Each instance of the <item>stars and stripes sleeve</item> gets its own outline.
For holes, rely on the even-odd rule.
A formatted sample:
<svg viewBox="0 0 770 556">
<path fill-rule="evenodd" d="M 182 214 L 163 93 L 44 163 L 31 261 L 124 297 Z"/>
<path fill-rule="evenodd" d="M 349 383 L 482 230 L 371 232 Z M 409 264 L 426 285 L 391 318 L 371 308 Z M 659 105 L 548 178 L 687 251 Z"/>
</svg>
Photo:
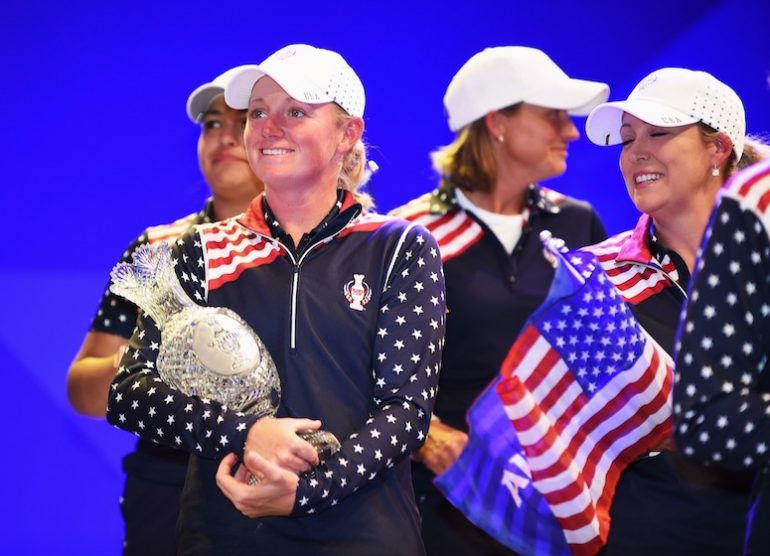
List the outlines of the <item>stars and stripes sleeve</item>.
<svg viewBox="0 0 770 556">
<path fill-rule="evenodd" d="M 119 336 L 126 339 L 130 338 L 136 325 L 138 309 L 136 305 L 122 297 L 117 295 L 110 291 L 111 280 L 106 286 L 105 291 L 90 327 L 90 332 L 102 332 Z M 133 241 L 122 255 L 118 263 L 126 263 L 131 261 L 133 252 L 139 247 L 147 243 L 147 236 L 145 231 Z"/>
<path fill-rule="evenodd" d="M 110 390 L 107 414 L 108 422 L 150 441 L 195 453 L 207 458 L 219 458 L 230 452 L 242 454 L 248 428 L 255 418 L 231 410 L 215 401 L 187 395 L 169 386 L 161 380 L 156 368 L 161 339 L 160 332 L 152 319 L 141 313 L 130 341 Z M 191 231 L 178 240 L 174 248 L 175 269 L 183 287 L 191 298 L 201 302 L 204 298 L 205 273 L 202 253 L 197 233 Z"/>
<path fill-rule="evenodd" d="M 374 398 L 369 419 L 352 435 L 343 441 L 341 449 L 312 472 L 300 478 L 293 515 L 311 514 L 332 506 L 379 476 L 419 448 L 425 439 L 436 394 L 444 338 L 445 310 L 444 283 L 438 247 L 432 236 L 422 227 L 412 225 L 403 233 L 399 247 L 391 260 L 389 275 L 380 304 L 372 360 L 373 388 Z"/>
<path fill-rule="evenodd" d="M 739 470 L 767 466 L 770 461 L 770 396 L 764 376 L 770 351 L 770 244 L 766 227 L 770 222 L 767 217 L 743 206 L 735 199 L 725 196 L 712 218 L 694 274 L 691 293 L 680 327 L 680 337 L 677 346 L 674 404 L 677 445 L 682 452 L 704 464 Z"/>
</svg>

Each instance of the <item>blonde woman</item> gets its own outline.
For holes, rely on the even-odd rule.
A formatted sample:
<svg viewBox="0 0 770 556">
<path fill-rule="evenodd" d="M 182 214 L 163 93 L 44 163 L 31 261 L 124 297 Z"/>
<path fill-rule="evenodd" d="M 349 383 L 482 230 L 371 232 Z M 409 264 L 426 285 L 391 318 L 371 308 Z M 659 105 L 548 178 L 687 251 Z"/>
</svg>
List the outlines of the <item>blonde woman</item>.
<svg viewBox="0 0 770 556">
<path fill-rule="evenodd" d="M 719 189 L 736 169 L 757 160 L 756 144 L 745 138 L 746 124 L 743 103 L 732 89 L 708 73 L 681 68 L 661 68 L 643 79 L 625 101 L 604 103 L 592 111 L 585 126 L 589 139 L 600 145 L 621 145 L 620 167 L 628 193 L 642 215 L 635 228 L 590 248 L 598 257 L 609 276 L 642 325 L 667 352 L 673 354 L 674 340 L 697 252 Z M 652 448 L 648 456 L 634 462 L 622 473 L 613 499 L 609 537 L 605 555 L 712 555 L 740 554 L 751 478 L 748 474 L 717 472 L 686 461 L 671 444 Z"/>
<path fill-rule="evenodd" d="M 425 440 L 433 404 L 443 342 L 444 292 L 440 262 L 434 240 L 422 227 L 367 212 L 356 197 L 366 159 L 362 148 L 364 88 L 354 70 L 335 52 L 300 44 L 284 47 L 258 65 L 244 68 L 225 88 L 225 99 L 232 108 L 248 110 L 244 141 L 250 165 L 266 188 L 240 217 L 196 228 L 175 245 L 178 277 L 190 296 L 205 305 L 229 307 L 240 315 L 262 339 L 277 366 L 282 394 L 276 417 L 258 419 L 231 410 L 211 400 L 185 395 L 160 382 L 154 365 L 160 333 L 148 318 L 141 321 L 111 392 L 107 420 L 144 437 L 191 452 L 178 529 L 181 554 L 268 554 L 392 555 L 394 538 L 401 554 L 423 554 L 418 516 L 409 482 L 409 457 Z M 341 440 L 340 450 L 320 464 L 315 449 L 297 433 L 322 427 Z M 153 416 L 132 408 L 154 406 Z"/>
</svg>

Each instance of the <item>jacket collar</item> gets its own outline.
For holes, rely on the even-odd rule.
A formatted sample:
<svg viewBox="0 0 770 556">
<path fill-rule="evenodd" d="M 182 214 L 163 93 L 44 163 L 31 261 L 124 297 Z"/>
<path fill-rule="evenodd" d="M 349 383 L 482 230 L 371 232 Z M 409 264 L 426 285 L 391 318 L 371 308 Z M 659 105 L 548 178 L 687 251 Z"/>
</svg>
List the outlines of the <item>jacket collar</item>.
<svg viewBox="0 0 770 556">
<path fill-rule="evenodd" d="M 252 200 L 247 209 L 237 220 L 240 224 L 253 231 L 264 236 L 272 237 L 272 233 L 269 225 L 266 220 L 263 199 L 265 195 L 263 192 Z M 353 216 L 360 212 L 362 208 L 350 191 L 343 191 L 341 198 L 341 205 L 338 213 L 331 221 L 329 225 L 322 235 L 325 236 L 337 232 L 349 222 Z"/>
<path fill-rule="evenodd" d="M 636 262 L 644 264 L 649 264 L 654 260 L 650 246 L 649 233 L 652 222 L 652 218 L 646 214 L 642 214 L 637 223 L 630 237 L 622 246 L 618 254 L 617 261 L 623 261 Z"/>
<path fill-rule="evenodd" d="M 547 197 L 543 188 L 536 184 L 531 184 L 528 189 L 527 193 L 525 210 L 532 214 L 543 212 L 554 214 L 558 213 L 560 210 L 556 203 Z M 462 210 L 458 204 L 455 193 L 455 186 L 449 190 L 438 188 L 431 193 L 429 207 L 430 213 L 434 215 L 442 215 L 454 210 Z"/>
</svg>

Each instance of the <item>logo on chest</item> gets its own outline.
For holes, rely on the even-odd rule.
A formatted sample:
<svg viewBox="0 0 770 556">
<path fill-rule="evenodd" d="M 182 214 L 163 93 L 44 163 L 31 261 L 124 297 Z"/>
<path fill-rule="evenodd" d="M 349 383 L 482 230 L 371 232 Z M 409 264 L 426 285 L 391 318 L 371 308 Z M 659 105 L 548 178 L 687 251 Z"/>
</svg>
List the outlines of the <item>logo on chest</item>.
<svg viewBox="0 0 770 556">
<path fill-rule="evenodd" d="M 368 284 L 364 282 L 365 274 L 354 274 L 353 279 L 347 282 L 343 288 L 343 292 L 349 303 L 349 307 L 354 310 L 363 311 L 365 305 L 371 300 L 371 289 Z"/>
</svg>

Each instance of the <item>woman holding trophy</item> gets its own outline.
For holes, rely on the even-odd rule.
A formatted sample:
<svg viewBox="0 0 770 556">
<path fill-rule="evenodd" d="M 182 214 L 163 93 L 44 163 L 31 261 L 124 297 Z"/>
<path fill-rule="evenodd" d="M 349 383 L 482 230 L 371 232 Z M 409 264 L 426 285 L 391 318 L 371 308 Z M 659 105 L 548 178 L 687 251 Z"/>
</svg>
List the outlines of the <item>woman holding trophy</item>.
<svg viewBox="0 0 770 556">
<path fill-rule="evenodd" d="M 191 452 L 178 529 L 180 554 L 300 554 L 391 554 L 393 538 L 398 538 L 402 554 L 423 554 L 419 521 L 410 482 L 409 457 L 424 442 L 435 397 L 444 331 L 444 284 L 436 242 L 422 227 L 366 211 L 372 201 L 358 192 L 366 157 L 362 142 L 364 93 L 359 77 L 337 53 L 304 45 L 288 45 L 258 65 L 243 67 L 224 91 L 229 106 L 248 110 L 245 142 L 250 165 L 266 186 L 244 214 L 220 223 L 199 225 L 176 243 L 166 265 L 151 252 L 140 270 L 121 269 L 150 300 L 135 332 L 112 387 L 107 417 L 111 423 L 159 443 L 179 447 Z M 331 456 L 314 432 L 321 427 L 341 441 Z M 271 411 L 253 409 L 265 405 L 264 395 L 274 398 Z M 173 325 L 184 311 L 185 325 Z"/>
</svg>

